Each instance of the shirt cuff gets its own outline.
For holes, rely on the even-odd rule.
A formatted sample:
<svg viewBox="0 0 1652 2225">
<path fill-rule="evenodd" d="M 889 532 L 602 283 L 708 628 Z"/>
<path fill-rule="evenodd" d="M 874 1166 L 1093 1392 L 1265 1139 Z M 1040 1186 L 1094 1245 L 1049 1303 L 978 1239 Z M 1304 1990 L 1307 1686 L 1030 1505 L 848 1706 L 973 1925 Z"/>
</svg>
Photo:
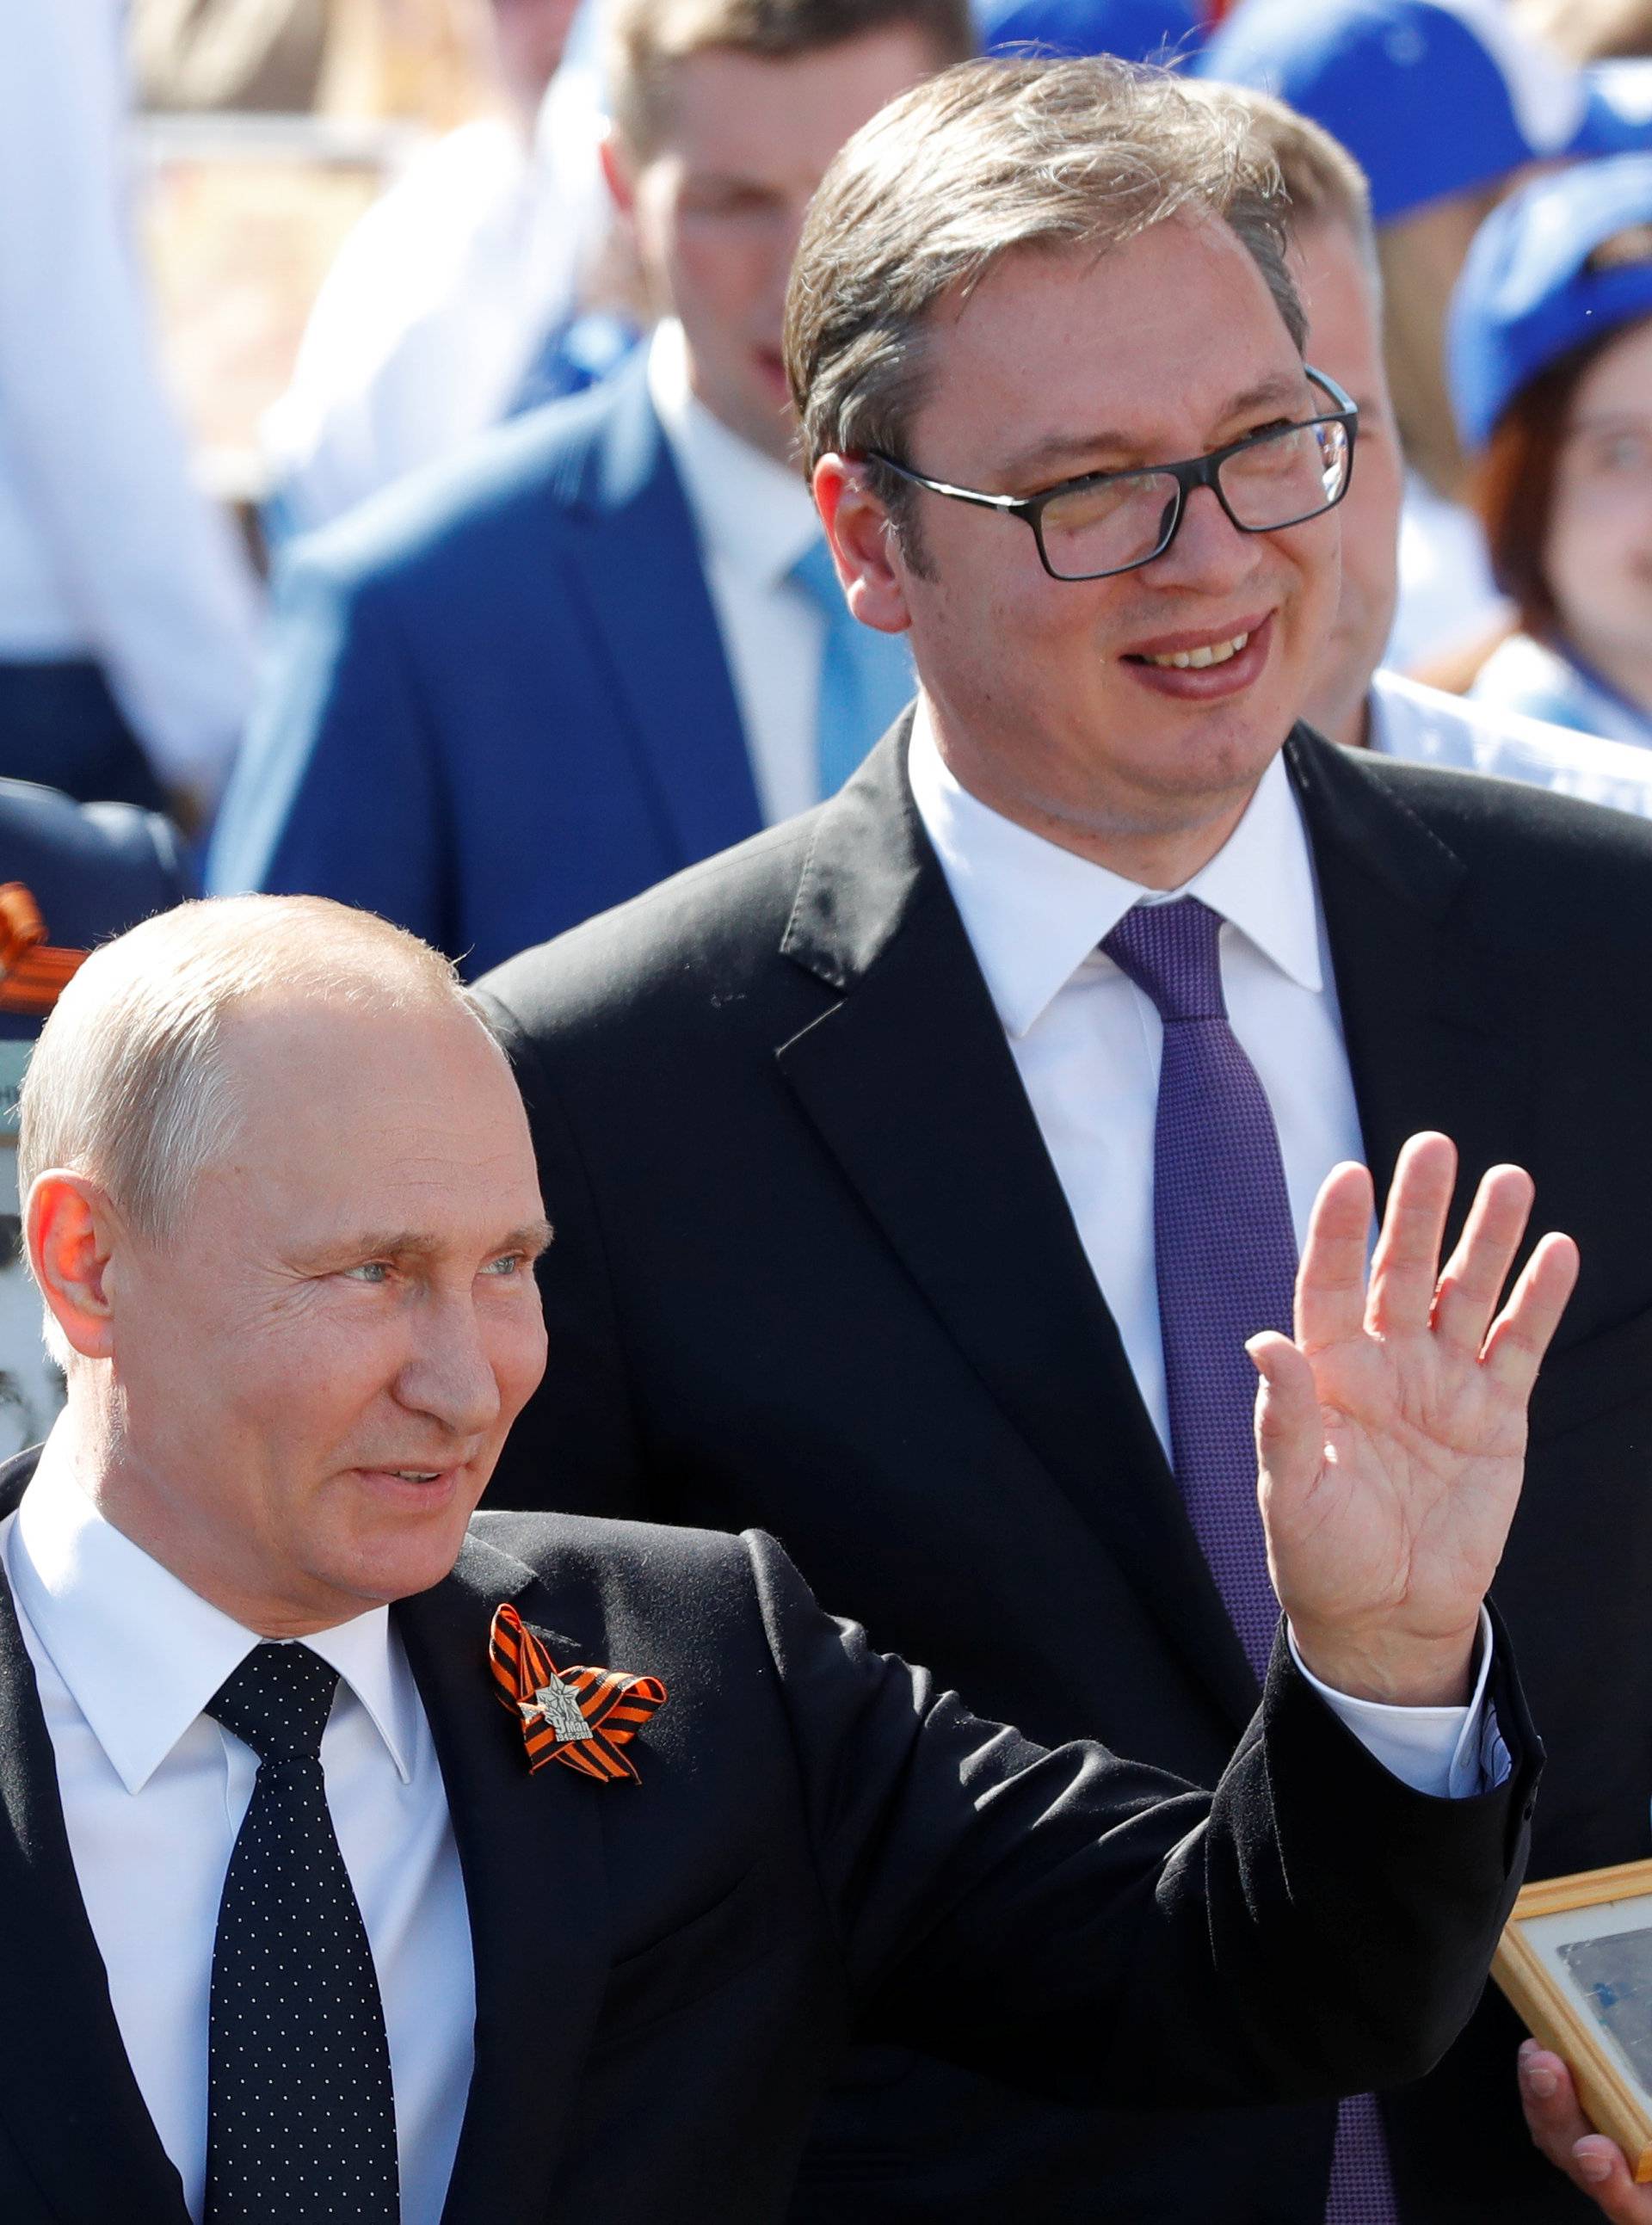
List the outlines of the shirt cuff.
<svg viewBox="0 0 1652 2225">
<path fill-rule="evenodd" d="M 1287 1636 L 1292 1658 L 1300 1674 L 1379 1764 L 1415 1791 L 1437 1797 L 1465 1798 L 1497 1787 L 1511 1774 L 1512 1762 L 1485 1695 L 1493 1652 L 1490 1617 L 1483 1605 L 1479 1617 L 1476 1682 L 1469 1703 L 1460 1706 L 1408 1707 L 1383 1704 L 1347 1696 L 1326 1685 L 1305 1667 L 1288 1621 Z"/>
</svg>

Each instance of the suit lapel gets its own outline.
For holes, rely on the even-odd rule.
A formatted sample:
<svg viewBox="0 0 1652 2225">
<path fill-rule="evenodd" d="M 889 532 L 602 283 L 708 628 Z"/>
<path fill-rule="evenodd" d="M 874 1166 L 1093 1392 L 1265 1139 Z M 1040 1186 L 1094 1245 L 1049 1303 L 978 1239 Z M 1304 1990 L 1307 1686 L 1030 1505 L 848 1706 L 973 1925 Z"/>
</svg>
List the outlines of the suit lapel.
<svg viewBox="0 0 1652 2225">
<path fill-rule="evenodd" d="M 590 630 L 604 648 L 613 684 L 631 713 L 649 785 L 683 864 L 698 861 L 759 831 L 762 819 L 745 738 L 687 505 L 648 394 L 643 355 L 612 380 L 612 407 L 586 460 L 579 497 L 592 520 L 574 585 L 584 596 Z"/>
<path fill-rule="evenodd" d="M 15 2012 L 6 2038 L 0 2107 L 9 2136 L 65 2225 L 188 2225 L 180 2183 L 161 2146 L 130 2068 L 110 1998 L 106 1973 L 78 1888 L 59 1795 L 55 1762 L 9 1584 L 0 1568 L 0 1966 Z M 11 1512 L 34 1467 L 30 1453 L 0 1471 L 0 1515 Z"/>
<path fill-rule="evenodd" d="M 1451 1227 L 1453 1239 L 1481 1174 L 1491 1163 L 1522 1156 L 1530 1131 L 1532 1073 L 1510 967 L 1476 942 L 1465 916 L 1468 872 L 1463 859 L 1403 801 L 1383 761 L 1336 749 L 1300 727 L 1287 745 L 1287 761 L 1301 800 L 1311 840 L 1365 1153 L 1382 1200 L 1402 1142 L 1419 1129 L 1438 1129 L 1450 1135 L 1459 1148 L 1460 1170 Z"/>
<path fill-rule="evenodd" d="M 521 1733 L 496 1700 L 486 1653 L 492 1613 L 508 1599 L 543 1636 L 560 1666 L 583 1657 L 576 1645 L 547 1625 L 548 1601 L 532 1570 L 472 1537 L 447 1581 L 394 1610 L 439 1755 L 465 1886 L 476 1975 L 475 2054 L 472 2085 L 444 2216 L 449 2225 L 519 2210 L 522 2188 L 550 2185 L 586 2044 L 609 1970 L 604 1863 L 596 1801 L 604 1791 L 559 1766 L 529 1775 Z"/>
<path fill-rule="evenodd" d="M 821 815 L 783 946 L 787 955 L 841 992 L 839 1002 L 777 1052 L 782 1072 L 815 1128 L 972 1369 L 1052 1475 L 1107 1544 L 1136 1593 L 1236 1726 L 1254 1711 L 1257 1689 L 1189 1527 L 1178 1491 L 1081 1245 L 981 974 L 906 787 L 904 722 Z"/>
</svg>

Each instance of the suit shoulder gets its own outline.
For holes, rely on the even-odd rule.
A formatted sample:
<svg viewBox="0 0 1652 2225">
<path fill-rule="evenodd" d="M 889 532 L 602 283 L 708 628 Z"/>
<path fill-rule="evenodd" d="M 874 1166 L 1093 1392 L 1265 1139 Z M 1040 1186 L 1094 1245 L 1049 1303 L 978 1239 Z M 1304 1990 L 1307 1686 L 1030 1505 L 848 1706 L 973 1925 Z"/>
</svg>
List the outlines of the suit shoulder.
<svg viewBox="0 0 1652 2225">
<path fill-rule="evenodd" d="M 1640 815 L 1528 780 L 1452 766 L 1372 758 L 1361 765 L 1364 775 L 1395 797 L 1446 839 L 1482 856 L 1505 854 L 1511 862 L 1589 871 L 1591 866 L 1637 872 L 1652 868 L 1652 822 Z"/>
<path fill-rule="evenodd" d="M 522 538 L 530 534 L 540 543 L 576 532 L 579 496 L 592 455 L 609 422 L 611 409 L 601 389 L 553 403 L 480 435 L 459 457 L 421 471 L 367 501 L 339 520 L 297 541 L 281 560 L 282 574 L 295 580 L 321 580 L 352 597 L 520 560 Z"/>
<path fill-rule="evenodd" d="M 175 830 L 160 815 L 126 803 L 81 803 L 55 789 L 21 780 L 0 780 L 0 838 L 3 838 L 7 877 L 28 885 L 45 916 L 48 939 L 57 943 L 88 944 L 122 929 L 149 914 L 182 901 L 193 890 Z"/>
<path fill-rule="evenodd" d="M 642 1008 L 739 997 L 782 961 L 779 951 L 821 808 L 817 808 L 682 872 L 623 904 L 509 960 L 476 985 L 526 1034 L 566 1033 Z"/>
<path fill-rule="evenodd" d="M 472 1518 L 471 1533 L 478 1541 L 523 1563 L 542 1576 L 576 1577 L 610 1589 L 617 1587 L 635 1595 L 650 1594 L 686 1605 L 722 1593 L 750 1600 L 754 1584 L 751 1552 L 744 1537 L 723 1531 L 579 1515 L 500 1510 L 481 1510 Z"/>
</svg>

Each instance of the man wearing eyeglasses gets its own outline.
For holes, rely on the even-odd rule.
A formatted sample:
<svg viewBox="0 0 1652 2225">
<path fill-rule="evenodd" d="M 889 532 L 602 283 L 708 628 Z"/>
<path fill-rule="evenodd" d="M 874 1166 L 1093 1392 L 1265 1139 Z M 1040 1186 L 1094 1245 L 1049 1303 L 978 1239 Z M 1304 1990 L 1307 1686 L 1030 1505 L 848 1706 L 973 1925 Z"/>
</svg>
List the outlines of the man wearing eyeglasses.
<svg viewBox="0 0 1652 2225">
<path fill-rule="evenodd" d="M 1275 1617 L 1248 1477 L 1252 1398 L 1243 1339 L 1285 1318 L 1313 1186 L 1339 1159 L 1366 1157 L 1384 1189 L 1408 1132 L 1442 1129 L 1461 1153 L 1456 1219 L 1480 1170 L 1509 1158 L 1535 1169 L 1544 1216 L 1582 1235 L 1583 1284 L 1537 1392 L 1529 1492 L 1498 1582 L 1553 1746 L 1535 1870 L 1560 1871 L 1646 1851 L 1652 1687 L 1642 1584 L 1652 1570 L 1652 1258 L 1640 1201 L 1652 1068 L 1652 828 L 1560 797 L 1338 750 L 1299 725 L 1339 603 L 1338 500 L 1358 465 L 1356 413 L 1303 359 L 1277 178 L 1238 111 L 1196 101 L 1168 76 L 1092 61 L 971 65 L 903 98 L 850 142 L 813 204 L 790 283 L 787 352 L 813 489 L 855 615 L 911 639 L 921 696 L 836 801 L 488 977 L 532 1113 L 555 1242 L 543 1268 L 552 1361 L 493 1486 L 498 1503 L 567 1503 L 779 1535 L 817 1583 L 959 1687 L 1053 1735 L 1085 1728 L 1209 1784 L 1246 1720 Z M 1422 2086 L 1335 2113 L 1057 2112 L 931 2060 L 862 2054 L 817 2128 L 799 2219 L 1132 2225 L 1521 2225 L 1576 2214 L 1519 2129 L 1510 2030 L 1494 2006 Z"/>
</svg>

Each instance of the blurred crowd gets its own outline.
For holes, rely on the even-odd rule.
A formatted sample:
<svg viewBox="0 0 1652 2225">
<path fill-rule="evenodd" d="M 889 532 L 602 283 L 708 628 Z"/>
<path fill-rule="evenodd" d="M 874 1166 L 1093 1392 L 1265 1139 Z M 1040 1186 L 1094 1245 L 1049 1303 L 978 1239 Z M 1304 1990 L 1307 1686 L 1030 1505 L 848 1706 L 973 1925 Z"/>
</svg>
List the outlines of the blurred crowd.
<svg viewBox="0 0 1652 2225">
<path fill-rule="evenodd" d="M 1478 700 L 1634 747 L 1652 740 L 1652 421 L 1643 403 L 1652 339 L 1652 8 L 1616 0 L 1073 0 L 909 10 L 910 36 L 886 30 L 878 69 L 833 67 L 889 11 L 826 5 L 572 0 L 105 0 L 73 10 L 9 10 L 0 79 L 0 186 L 30 218 L 0 241 L 0 775 L 170 812 L 187 830 L 209 887 L 316 891 L 376 904 L 478 967 L 830 791 L 904 697 L 904 660 L 843 618 L 791 449 L 778 332 L 785 270 L 804 200 L 837 143 L 912 77 L 977 50 L 1117 54 L 1269 93 L 1327 131 L 1358 166 L 1305 210 L 1352 242 L 1364 270 L 1321 272 L 1318 357 L 1360 403 L 1361 515 L 1344 521 L 1365 605 L 1346 618 L 1375 663 Z M 263 413 L 238 520 L 212 498 L 168 383 L 137 227 L 136 112 L 220 117 L 231 149 L 282 117 L 402 122 L 393 179 L 343 240 L 308 309 L 285 388 Z M 692 560 L 647 580 L 648 623 L 661 649 L 714 623 L 720 683 L 695 731 L 671 735 L 646 836 L 584 777 L 601 709 L 571 687 L 564 637 L 614 623 L 573 603 L 530 538 L 549 404 L 627 378 L 645 393 L 673 502 L 649 539 L 692 542 Z M 649 80 L 674 54 L 712 49 L 809 58 L 782 114 L 719 86 L 661 123 Z M 529 770 L 560 833 L 549 861 L 503 792 Z M 1365 679 L 1349 671 L 1318 707 L 1326 728 L 1352 743 Z M 659 672 L 615 671 L 611 690 L 676 692 L 666 657 Z M 402 594 L 417 627 L 396 639 L 372 613 Z M 773 678 L 818 666 L 818 704 Z M 623 571 L 591 593 L 642 601 Z M 453 567 L 427 614 L 418 581 Z"/>
</svg>

